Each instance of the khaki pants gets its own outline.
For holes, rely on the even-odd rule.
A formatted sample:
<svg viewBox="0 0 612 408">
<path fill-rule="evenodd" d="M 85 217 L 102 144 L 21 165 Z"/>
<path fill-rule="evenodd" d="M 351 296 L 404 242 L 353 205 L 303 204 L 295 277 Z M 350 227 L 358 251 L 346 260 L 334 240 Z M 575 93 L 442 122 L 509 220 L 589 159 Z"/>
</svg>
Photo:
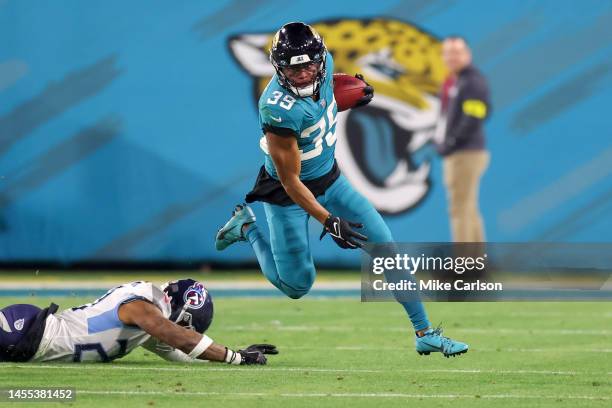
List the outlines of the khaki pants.
<svg viewBox="0 0 612 408">
<path fill-rule="evenodd" d="M 444 182 L 446 187 L 452 238 L 454 242 L 485 242 L 485 237 L 483 221 L 480 213 L 478 201 L 480 179 L 489 164 L 490 154 L 484 150 L 467 150 L 454 153 L 444 158 L 443 162 Z"/>
</svg>

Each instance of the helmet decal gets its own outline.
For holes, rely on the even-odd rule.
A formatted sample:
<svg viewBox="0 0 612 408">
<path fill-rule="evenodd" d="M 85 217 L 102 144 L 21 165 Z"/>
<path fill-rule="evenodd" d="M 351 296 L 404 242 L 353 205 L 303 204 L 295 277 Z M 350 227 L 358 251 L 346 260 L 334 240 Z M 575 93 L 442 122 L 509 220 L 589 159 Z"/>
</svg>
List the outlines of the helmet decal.
<svg viewBox="0 0 612 408">
<path fill-rule="evenodd" d="M 21 331 L 22 330 L 24 326 L 25 320 L 26 319 L 22 318 L 17 320 L 14 322 L 14 328 L 19 331 Z"/>
<path fill-rule="evenodd" d="M 182 279 L 170 282 L 162 286 L 162 290 L 165 294 L 165 299 L 170 299 L 171 312 L 169 319 L 174 322 L 183 326 L 194 330 L 200 333 L 204 333 L 208 328 L 212 322 L 214 313 L 213 299 L 203 284 L 192 279 Z"/>
<path fill-rule="evenodd" d="M 183 299 L 185 304 L 191 309 L 197 309 L 201 308 L 204 304 L 206 300 L 206 294 L 204 288 L 202 284 L 198 282 L 188 288 L 184 293 Z"/>
<path fill-rule="evenodd" d="M 275 48 L 277 46 L 279 38 L 280 31 L 277 31 L 273 39 L 271 48 Z"/>
</svg>

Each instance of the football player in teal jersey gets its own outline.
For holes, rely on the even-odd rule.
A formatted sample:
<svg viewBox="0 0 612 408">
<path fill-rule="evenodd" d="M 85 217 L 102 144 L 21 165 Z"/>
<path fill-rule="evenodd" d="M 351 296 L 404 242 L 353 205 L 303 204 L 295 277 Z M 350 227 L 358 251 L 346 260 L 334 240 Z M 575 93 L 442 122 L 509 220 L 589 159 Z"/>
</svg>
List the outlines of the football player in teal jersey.
<svg viewBox="0 0 612 408">
<path fill-rule="evenodd" d="M 231 218 L 216 235 L 216 248 L 221 251 L 236 241 L 248 241 L 254 250 L 263 273 L 270 282 L 289 297 L 297 299 L 308 293 L 314 282 L 316 272 L 308 241 L 308 220 L 312 216 L 323 225 L 324 229 L 341 248 L 362 248 L 363 242 L 382 243 L 394 242 L 391 233 L 381 216 L 371 204 L 351 186 L 339 170 L 334 157 L 337 108 L 333 93 L 333 59 L 318 33 L 311 26 L 298 22 L 285 24 L 276 34 L 271 45 L 270 59 L 276 72 L 261 96 L 258 104 L 260 125 L 264 134 L 259 144 L 265 155 L 265 164 L 261 168 L 254 187 L 246 196 L 246 202 L 262 201 L 270 231 L 270 243 L 257 227 L 254 212 L 245 204 L 237 205 Z M 432 329 L 422 303 L 418 300 L 407 302 L 400 302 L 408 313 L 416 334 L 416 348 L 420 355 L 440 352 L 447 357 L 465 353 L 468 349 L 467 345 L 443 336 L 440 328 Z M 373 98 L 373 87 L 367 86 L 356 107 L 366 105 Z"/>
</svg>

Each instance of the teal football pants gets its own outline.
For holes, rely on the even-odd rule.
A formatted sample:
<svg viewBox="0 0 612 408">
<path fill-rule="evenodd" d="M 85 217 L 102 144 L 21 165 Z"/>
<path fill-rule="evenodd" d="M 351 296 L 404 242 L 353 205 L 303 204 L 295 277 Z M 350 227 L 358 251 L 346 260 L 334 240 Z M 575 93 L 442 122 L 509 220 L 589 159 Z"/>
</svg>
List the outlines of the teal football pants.
<svg viewBox="0 0 612 408">
<path fill-rule="evenodd" d="M 316 274 L 308 237 L 308 226 L 309 214 L 296 204 L 289 206 L 281 206 L 263 203 L 270 232 L 270 244 L 253 223 L 247 231 L 246 236 L 254 250 L 260 266 L 267 279 L 290 298 L 297 299 L 308 293 L 314 282 Z M 353 189 L 353 188 L 342 174 L 317 200 L 334 215 L 364 225 L 359 231 L 368 237 L 368 242 L 377 243 L 393 242 L 391 232 L 381 216 L 367 199 Z M 430 326 L 423 304 L 419 300 L 409 302 L 400 302 L 408 314 L 415 330 L 422 330 Z"/>
</svg>

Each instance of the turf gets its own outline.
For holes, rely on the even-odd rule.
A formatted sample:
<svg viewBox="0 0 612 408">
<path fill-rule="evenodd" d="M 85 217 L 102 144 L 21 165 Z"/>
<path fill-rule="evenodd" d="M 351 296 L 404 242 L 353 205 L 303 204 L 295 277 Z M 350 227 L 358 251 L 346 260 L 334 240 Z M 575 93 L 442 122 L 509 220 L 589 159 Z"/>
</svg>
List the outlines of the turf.
<svg viewBox="0 0 612 408">
<path fill-rule="evenodd" d="M 242 346 L 256 342 L 273 342 L 282 353 L 271 358 L 267 367 L 233 367 L 212 363 L 187 366 L 167 363 L 148 353 L 137 350 L 125 358 L 109 364 L 0 364 L 0 388 L 19 387 L 74 387 L 77 391 L 76 407 L 114 406 L 124 408 L 135 406 L 224 406 L 307 407 L 346 406 L 402 406 L 422 404 L 444 407 L 534 406 L 541 407 L 608 407 L 612 405 L 612 303 L 428 303 L 429 314 L 435 322 L 442 320 L 447 334 L 469 342 L 470 352 L 457 358 L 446 359 L 439 355 L 420 356 L 415 353 L 411 333 L 402 309 L 394 303 L 367 303 L 346 299 L 224 299 L 216 300 L 216 316 L 209 335 L 218 342 L 233 346 Z M 0 298 L 0 306 L 26 301 L 42 305 L 48 304 L 49 298 L 22 299 Z M 92 299 L 65 298 L 53 300 L 66 307 L 86 302 Z M 45 408 L 60 404 L 38 403 Z"/>
</svg>

